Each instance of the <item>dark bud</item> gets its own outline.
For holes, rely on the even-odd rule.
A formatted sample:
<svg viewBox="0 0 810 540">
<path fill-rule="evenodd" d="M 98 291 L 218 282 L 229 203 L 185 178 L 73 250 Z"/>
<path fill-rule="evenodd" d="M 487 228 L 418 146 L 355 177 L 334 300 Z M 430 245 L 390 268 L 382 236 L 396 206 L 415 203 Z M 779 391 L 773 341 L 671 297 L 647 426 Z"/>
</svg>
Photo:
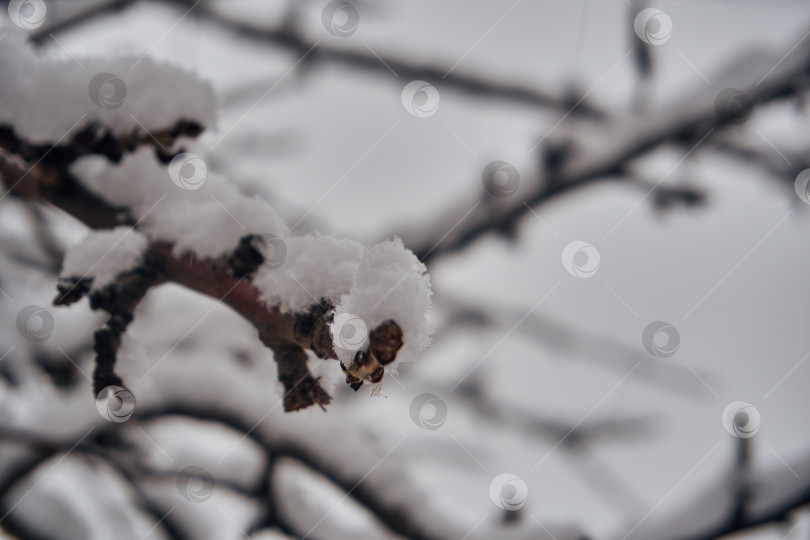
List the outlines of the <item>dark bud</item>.
<svg viewBox="0 0 810 540">
<path fill-rule="evenodd" d="M 353 365 L 360 367 L 363 367 L 367 365 L 371 362 L 371 358 L 368 352 L 361 351 L 357 351 L 354 358 L 352 366 Z"/>
<path fill-rule="evenodd" d="M 401 329 L 397 323 L 392 320 L 387 320 L 382 323 L 376 328 L 370 332 L 369 341 L 369 353 L 375 357 L 381 365 L 387 365 L 395 360 L 398 350 L 403 346 L 403 334 Z"/>
<path fill-rule="evenodd" d="M 378 383 L 383 380 L 384 372 L 384 367 L 380 366 L 372 372 L 369 378 L 370 382 L 374 383 Z"/>
</svg>

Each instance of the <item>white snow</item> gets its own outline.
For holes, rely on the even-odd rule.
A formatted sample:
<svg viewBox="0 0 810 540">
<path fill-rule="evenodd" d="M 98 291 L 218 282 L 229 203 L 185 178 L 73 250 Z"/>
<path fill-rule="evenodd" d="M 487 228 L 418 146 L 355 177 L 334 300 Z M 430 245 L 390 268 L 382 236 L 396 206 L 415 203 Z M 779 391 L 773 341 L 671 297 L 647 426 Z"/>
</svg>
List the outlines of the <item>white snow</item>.
<svg viewBox="0 0 810 540">
<path fill-rule="evenodd" d="M 348 313 L 361 318 L 370 331 L 386 320 L 392 319 L 402 328 L 404 344 L 394 363 L 386 366 L 387 371 L 400 364 L 412 362 L 427 348 L 431 341 L 432 329 L 427 317 L 432 295 L 430 280 L 426 273 L 426 268 L 411 251 L 405 248 L 401 240 L 396 238 L 368 248 L 355 274 L 349 294 L 343 296 L 340 303 L 336 308 L 336 315 Z M 353 357 L 352 352 L 337 348 L 339 359 L 345 363 L 350 363 Z"/>
<path fill-rule="evenodd" d="M 70 170 L 89 188 L 113 205 L 130 208 L 140 230 L 153 239 L 174 243 L 175 254 L 192 252 L 201 257 L 216 257 L 232 250 L 238 245 L 239 239 L 250 234 L 286 236 L 287 227 L 269 204 L 262 200 L 241 194 L 227 179 L 209 170 L 199 186 L 194 189 L 184 189 L 173 182 L 167 167 L 159 163 L 150 149 L 142 147 L 131 155 L 125 156 L 120 165 L 111 164 L 105 158 L 94 156 L 85 157 L 76 162 Z"/>
<path fill-rule="evenodd" d="M 203 198 L 197 199 L 169 198 L 145 219 L 142 225 L 143 230 L 157 239 L 175 243 L 174 253 L 178 254 L 190 251 L 201 257 L 215 257 L 233 250 L 238 244 L 240 239 L 250 234 L 281 236 L 285 233 L 286 228 L 270 205 L 260 199 L 233 194 L 224 198 L 211 194 L 208 199 Z"/>
<path fill-rule="evenodd" d="M 277 305 L 285 312 L 299 311 L 319 302 L 321 298 L 337 303 L 343 295 L 349 292 L 365 249 L 361 244 L 349 239 L 337 239 L 326 236 L 315 235 L 288 238 L 286 242 L 286 258 L 283 264 L 277 268 L 266 265 L 260 268 L 252 281 L 261 291 L 266 302 L 271 305 Z"/>
<path fill-rule="evenodd" d="M 241 194 L 228 180 L 210 170 L 202 157 L 187 152 L 169 167 L 158 162 L 151 148 L 140 148 L 116 165 L 99 156 L 83 157 L 71 169 L 87 186 L 113 205 L 128 208 L 138 223 L 138 233 L 124 227 L 92 234 L 65 259 L 64 277 L 93 275 L 93 290 L 104 286 L 138 262 L 150 239 L 174 243 L 175 254 L 191 252 L 203 258 L 216 257 L 234 249 L 242 237 L 253 233 L 263 237 L 266 261 L 253 280 L 268 303 L 288 312 L 302 310 L 324 298 L 338 305 L 336 314 L 350 313 L 362 319 L 370 331 L 386 319 L 393 319 L 403 328 L 405 343 L 397 358 L 410 363 L 430 343 L 430 329 L 426 319 L 431 293 L 425 268 L 399 240 L 384 242 L 367 250 L 355 241 L 324 236 L 292 236 L 278 214 L 264 201 Z M 12 125 L 20 137 L 35 143 L 60 141 L 93 122 L 118 134 L 165 129 L 181 119 L 194 120 L 211 127 L 217 103 L 211 86 L 179 67 L 161 64 L 145 56 L 82 59 L 74 58 L 51 59 L 38 55 L 26 40 L 26 34 L 12 30 L 0 50 L 0 67 L 6 80 L 14 83 L 0 86 L 0 101 L 7 105 L 0 110 L 0 125 Z M 352 353 L 341 350 L 342 361 L 350 363 Z"/>
<path fill-rule="evenodd" d="M 346 313 L 361 318 L 369 332 L 390 318 L 403 329 L 404 343 L 395 363 L 388 365 L 389 370 L 398 364 L 412 362 L 430 344 L 432 329 L 426 317 L 431 304 L 431 289 L 425 266 L 397 239 L 383 242 L 366 249 L 355 241 L 316 235 L 310 236 L 290 237 L 286 243 L 286 259 L 280 267 L 262 266 L 253 279 L 268 305 L 278 306 L 285 312 L 300 311 L 324 299 L 336 304 L 335 316 Z M 353 361 L 355 351 L 342 348 L 335 343 L 339 360 L 348 365 Z"/>
<path fill-rule="evenodd" d="M 130 227 L 122 226 L 110 230 L 94 231 L 90 232 L 80 244 L 68 251 L 64 260 L 61 274 L 62 278 L 92 277 L 92 283 L 91 290 L 98 290 L 113 282 L 120 273 L 130 270 L 141 262 L 143 255 L 149 244 L 148 237 Z"/>
<path fill-rule="evenodd" d="M 808 444 L 807 362 L 795 367 L 807 351 L 806 274 L 809 253 L 794 246 L 808 237 L 807 214 L 797 210 L 720 286 L 686 324 L 677 321 L 787 212 L 785 197 L 758 183 L 756 167 L 688 160 L 668 180 L 694 175 L 710 179 L 712 205 L 703 211 L 657 219 L 635 187 L 611 184 L 588 189 L 537 210 L 544 222 L 527 215 L 515 244 L 492 235 L 464 253 L 430 266 L 434 286 L 495 313 L 495 327 L 458 326 L 431 347 L 424 360 L 383 388 L 389 399 L 366 399 L 341 386 L 327 413 L 283 415 L 271 355 L 255 338 L 255 329 L 223 306 L 212 310 L 214 301 L 170 285 L 147 297 L 127 337 L 137 330 L 147 355 L 122 354 L 121 370 L 143 409 L 167 401 L 231 410 L 268 437 L 297 442 L 347 478 L 348 489 L 368 473 L 363 486 L 390 507 L 400 506 L 447 537 L 498 538 L 524 531 L 502 526 L 487 491 L 492 476 L 510 471 L 528 482 L 530 496 L 522 518 L 539 533 L 522 538 L 546 538 L 540 524 L 560 539 L 582 538 L 553 527 L 549 521 L 582 523 L 592 538 L 621 538 L 650 508 L 658 507 L 632 535 L 682 536 L 720 506 L 707 505 L 733 454 L 720 450 L 685 480 L 684 476 L 717 441 L 728 437 L 719 417 L 731 399 L 748 399 L 762 409 L 765 424 L 754 451 L 758 479 L 784 468 L 764 484 L 763 501 L 781 502 L 783 474 L 795 479 L 780 458 L 806 480 L 810 470 L 794 459 Z M 222 171 L 283 203 L 284 216 L 310 208 L 401 116 L 406 120 L 310 215 L 319 228 L 369 242 L 424 218 L 419 231 L 444 234 L 465 214 L 453 212 L 453 202 L 474 204 L 480 194 L 479 167 L 466 145 L 483 158 L 512 161 L 529 184 L 537 156 L 521 164 L 514 159 L 551 128 L 555 136 L 564 126 L 554 114 L 443 92 L 440 111 L 432 120 L 407 117 L 398 100 L 402 84 L 392 76 L 388 85 L 325 62 L 298 78 L 292 73 L 237 126 L 244 113 L 298 58 L 202 26 L 190 14 L 152 52 L 208 67 L 217 87 L 239 90 L 247 79 L 254 81 L 222 121 L 235 128 L 215 154 Z M 608 71 L 628 49 L 625 3 L 593 2 L 581 13 L 582 3 L 524 3 L 457 68 L 480 70 L 483 76 L 557 89 L 573 71 L 593 98 L 618 118 L 632 91 L 630 57 L 609 76 Z M 652 124 L 668 113 L 670 100 L 703 85 L 709 93 L 723 89 L 714 69 L 766 34 L 790 49 L 802 35 L 807 6 L 785 2 L 729 10 L 725 3 L 684 2 L 670 12 L 677 25 L 671 42 L 656 49 L 655 83 L 661 108 L 651 108 Z M 361 39 L 383 57 L 423 58 L 425 50 L 450 67 L 505 10 L 496 4 L 411 2 L 374 12 L 376 3 L 366 3 L 358 34 L 340 44 L 364 48 Z M 465 380 L 478 379 L 495 404 L 509 403 L 571 425 L 599 403 L 589 421 L 643 410 L 657 419 L 648 438 L 599 440 L 584 452 L 566 453 L 561 444 L 547 463 L 532 475 L 528 469 L 557 444 L 507 422 L 498 427 L 453 396 L 449 389 L 478 361 L 482 366 Z M 2 383 L 3 418 L 18 426 L 75 441 L 99 420 L 84 377 L 72 394 L 45 386 L 31 358 L 20 345 L 1 363 L 23 381 L 18 389 Z M 71 51 L 150 48 L 184 13 L 150 2 L 55 36 Z M 608 393 L 636 362 L 620 363 L 618 352 L 588 338 L 589 329 L 641 352 L 640 331 L 649 320 L 673 317 L 684 338 L 680 354 L 666 366 L 645 360 L 612 395 Z M 627 221 L 598 248 L 605 255 L 598 280 L 567 280 L 507 337 L 510 330 L 560 280 L 569 278 L 558 261 L 567 240 L 600 237 L 637 204 Z M 1 286 L 15 301 L 0 296 L 3 316 L 11 321 L 23 304 L 48 302 L 52 286 L 3 250 Z M 82 306 L 52 310 L 57 322 L 49 347 L 88 340 L 98 323 Z M 414 425 L 407 410 L 413 396 L 427 390 L 447 399 L 449 418 L 440 430 L 428 432 Z M 169 516 L 195 532 L 216 536 L 229 519 L 210 505 L 191 513 L 180 507 Z M 681 394 L 637 375 L 646 370 L 690 377 L 703 394 Z M 583 140 L 585 164 L 630 137 L 596 131 Z M 578 344 L 570 347 L 535 331 L 546 317 L 561 322 Z M 640 497 L 638 507 L 626 504 L 620 488 L 600 496 L 598 473 L 608 473 Z M 42 521 L 46 480 L 20 506 Z M 793 162 L 792 147 L 760 125 L 757 115 L 744 128 L 756 127 Z M 743 536 L 760 540 L 782 540 L 788 529 L 764 527 Z M 62 498 L 93 495 L 69 478 L 59 480 Z M 314 4 L 308 27 L 313 39 L 326 35 Z M 111 537 L 106 520 L 90 518 L 95 537 Z M 468 19 L 449 40 L 446 30 L 458 18 L 460 4 Z M 12 325 L 5 325 L 5 347 L 22 340 Z M 538 41 L 524 51 L 514 51 L 515 35 Z M 807 538 L 807 513 L 798 512 L 802 525 L 789 538 Z M 674 161 L 647 172 L 654 182 L 669 172 Z M 792 375 L 762 404 L 756 402 L 793 368 Z M 233 357 L 243 346 L 251 352 L 252 363 L 240 364 Z M 142 189 L 140 177 L 121 175 L 130 189 Z M 431 230 L 434 216 L 445 212 L 454 218 Z M 131 424 L 123 425 L 145 446 L 152 444 Z M 774 151 L 758 133 L 752 132 L 762 153 Z M 0 216 L 6 223 L 14 207 L 8 196 Z M 605 287 L 606 283 L 639 315 L 638 319 Z M 176 187 L 169 182 L 143 210 Z M 89 373 L 93 363 L 90 354 L 76 360 Z M 93 515 L 119 519 L 121 507 Z M 171 482 L 154 486 L 166 494 L 177 493 Z M 20 448 L 9 446 L 5 457 L 24 457 Z M 412 29 L 430 22 L 416 44 Z M 235 526 L 220 539 L 243 538 Z M 62 55 L 56 42 L 46 41 L 43 48 Z M 753 75 L 763 77 L 782 55 Z M 0 237 L 5 245 L 11 235 L 5 225 Z M 713 82 L 707 86 L 690 62 Z M 386 457 L 405 433 L 409 438 Z M 59 467 L 76 467 L 69 457 Z"/>
<path fill-rule="evenodd" d="M 82 181 L 82 184 L 114 206 L 127 207 L 136 219 L 141 218 L 168 193 L 170 180 L 165 170 L 161 168 L 151 151 L 146 148 L 142 148 L 123 158 L 120 164 L 116 166 L 102 156 L 88 156 L 80 158 L 71 167 L 70 172 Z M 167 180 L 162 185 L 157 181 L 161 174 Z"/>
<path fill-rule="evenodd" d="M 274 491 L 283 511 L 297 530 L 306 532 L 316 538 L 331 538 L 335 540 L 380 540 L 396 538 L 370 511 L 351 498 L 343 495 L 343 490 L 329 481 L 329 479 L 293 459 L 285 457 L 280 459 L 274 474 Z M 320 521 L 318 516 L 324 516 Z"/>
<path fill-rule="evenodd" d="M 118 134 L 128 134 L 146 129 L 152 131 L 168 128 L 181 119 L 196 121 L 207 127 L 214 125 L 216 106 L 215 95 L 210 85 L 182 67 L 163 64 L 145 56 L 132 55 L 113 58 L 69 58 L 53 59 L 39 56 L 27 42 L 25 34 L 10 26 L 0 49 L 0 70 L 3 74 L 4 84 L 0 85 L 0 125 L 12 125 L 19 136 L 32 143 L 55 143 L 92 123 L 98 123 Z"/>
<path fill-rule="evenodd" d="M 429 344 L 432 330 L 425 317 L 431 304 L 431 290 L 425 267 L 398 239 L 383 242 L 368 249 L 356 241 L 320 235 L 292 235 L 274 209 L 265 201 L 242 194 L 224 177 L 208 170 L 204 178 L 191 189 L 185 189 L 172 180 L 166 167 L 158 162 L 150 149 L 142 148 L 123 159 L 120 165 L 111 164 L 103 158 L 91 156 L 80 159 L 70 170 L 88 187 L 112 204 L 131 208 L 140 230 L 152 239 L 174 243 L 174 254 L 191 252 L 202 258 L 217 257 L 234 249 L 241 238 L 253 233 L 263 239 L 259 246 L 265 256 L 265 262 L 253 276 L 253 282 L 268 305 L 278 307 L 284 312 L 300 312 L 324 298 L 337 306 L 336 314 L 349 313 L 361 318 L 369 331 L 388 319 L 396 321 L 404 331 L 404 344 L 391 368 L 400 363 L 413 361 Z M 343 363 L 351 363 L 354 353 L 336 348 Z"/>
</svg>

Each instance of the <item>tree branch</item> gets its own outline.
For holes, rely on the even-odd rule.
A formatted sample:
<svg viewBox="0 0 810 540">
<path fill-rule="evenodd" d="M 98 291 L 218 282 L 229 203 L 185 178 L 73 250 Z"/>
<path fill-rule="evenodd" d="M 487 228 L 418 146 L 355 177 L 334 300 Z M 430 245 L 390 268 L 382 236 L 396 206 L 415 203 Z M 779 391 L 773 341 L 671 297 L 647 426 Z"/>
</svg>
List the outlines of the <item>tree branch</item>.
<svg viewBox="0 0 810 540">
<path fill-rule="evenodd" d="M 276 28 L 268 28 L 225 17 L 208 5 L 191 0 L 161 0 L 166 3 L 189 11 L 189 16 L 213 22 L 239 36 L 283 49 L 299 56 L 307 55 L 307 63 L 324 62 L 337 64 L 386 77 L 393 71 L 404 80 L 421 79 L 438 83 L 442 86 L 487 99 L 498 99 L 538 107 L 568 110 L 582 98 L 573 91 L 558 95 L 524 85 L 506 83 L 473 75 L 449 71 L 446 66 L 421 64 L 404 59 L 384 55 L 382 62 L 378 56 L 359 49 L 333 48 L 309 40 L 290 24 L 283 24 Z M 95 6 L 56 23 L 31 33 L 31 41 L 40 45 L 49 39 L 51 34 L 73 28 L 97 17 L 120 11 L 134 4 L 137 0 L 116 0 L 107 4 Z M 593 118 L 603 118 L 603 114 L 598 108 L 583 100 L 576 109 L 576 114 Z"/>
<path fill-rule="evenodd" d="M 805 45 L 788 50 L 747 51 L 712 78 L 715 84 L 711 88 L 739 88 L 751 105 L 736 112 L 722 110 L 727 104 L 718 101 L 722 96 L 702 87 L 686 99 L 675 103 L 655 114 L 631 117 L 625 121 L 617 121 L 604 132 L 562 142 L 546 142 L 541 149 L 543 168 L 537 178 L 531 179 L 529 187 L 508 199 L 486 199 L 471 213 L 469 200 L 416 230 L 399 232 L 398 236 L 426 263 L 445 254 L 461 250 L 488 233 L 512 233 L 521 219 L 534 208 L 598 181 L 614 180 L 625 175 L 632 161 L 647 154 L 665 144 L 687 145 L 689 153 L 700 149 L 702 144 L 727 128 L 745 120 L 752 109 L 766 103 L 795 96 L 810 84 L 810 46 Z"/>
<path fill-rule="evenodd" d="M 744 439 L 745 442 L 735 441 L 735 464 L 713 483 L 693 497 L 681 508 L 658 520 L 649 520 L 626 535 L 620 533 L 619 537 L 630 540 L 654 537 L 664 540 L 716 540 L 737 532 L 789 521 L 791 513 L 810 502 L 810 486 L 806 480 L 810 471 L 810 453 L 786 461 L 787 465 L 778 463 L 766 469 L 745 469 L 752 439 Z"/>
<path fill-rule="evenodd" d="M 284 410 L 293 411 L 317 404 L 323 408 L 331 399 L 308 370 L 304 349 L 312 350 L 318 357 L 337 359 L 329 329 L 331 304 L 314 305 L 308 312 L 291 314 L 266 305 L 259 290 L 250 283 L 249 276 L 263 260 L 260 252 L 252 247 L 253 235 L 246 235 L 231 254 L 215 259 L 201 259 L 190 253 L 174 255 L 172 243 L 154 241 L 145 253 L 143 266 L 123 275 L 113 284 L 91 296 L 91 307 L 104 309 L 112 315 L 108 326 L 96 334 L 97 364 L 95 381 L 96 393 L 109 384 L 123 385 L 112 370 L 120 337 L 130 320 L 135 306 L 151 287 L 167 282 L 176 283 L 212 297 L 229 306 L 255 326 L 261 341 L 274 351 L 279 368 L 279 380 L 285 385 Z M 67 171 L 70 164 L 84 154 L 101 154 L 114 161 L 123 153 L 143 144 L 152 145 L 152 141 L 137 134 L 128 137 L 116 138 L 93 127 L 82 130 L 67 145 L 54 147 L 29 145 L 20 139 L 9 126 L 0 126 L 0 147 L 26 160 L 22 162 L 0 152 L 0 173 L 3 183 L 12 194 L 33 201 L 47 202 L 64 210 L 92 228 L 107 228 L 136 223 L 128 209 L 115 207 L 90 192 Z M 89 289 L 87 284 L 72 282 L 61 287 L 55 305 L 66 305 L 76 301 Z M 192 122 L 181 121 L 178 125 L 161 132 L 167 142 L 199 131 Z M 370 350 L 387 351 L 389 335 L 372 331 L 369 337 Z"/>
</svg>

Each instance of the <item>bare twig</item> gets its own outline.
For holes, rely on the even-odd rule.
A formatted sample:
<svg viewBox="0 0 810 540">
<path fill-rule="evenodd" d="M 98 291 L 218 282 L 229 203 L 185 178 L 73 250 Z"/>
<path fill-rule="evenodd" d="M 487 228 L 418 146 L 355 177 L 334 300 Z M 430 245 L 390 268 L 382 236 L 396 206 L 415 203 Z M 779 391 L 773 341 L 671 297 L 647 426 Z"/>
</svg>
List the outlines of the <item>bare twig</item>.
<svg viewBox="0 0 810 540">
<path fill-rule="evenodd" d="M 569 148 L 549 166 L 548 153 L 560 145 L 549 143 L 542 149 L 546 165 L 538 178 L 526 179 L 529 187 L 518 196 L 481 208 L 461 221 L 459 217 L 469 212 L 470 200 L 461 201 L 457 209 L 442 213 L 439 219 L 411 231 L 401 231 L 399 235 L 424 263 L 462 249 L 489 233 L 512 234 L 520 220 L 532 209 L 555 200 L 559 197 L 600 181 L 616 181 L 624 177 L 633 161 L 666 144 L 684 145 L 688 147 L 687 156 L 740 119 L 719 110 L 715 90 L 707 90 L 704 85 L 686 99 L 674 103 L 659 113 L 618 121 L 590 141 Z M 800 46 L 787 51 L 747 51 L 711 79 L 719 89 L 724 86 L 740 89 L 754 107 L 780 99 L 793 97 L 805 89 L 810 81 L 810 46 Z M 459 226 L 452 228 L 448 225 L 460 222 Z M 747 114 L 751 110 L 743 110 L 739 113 Z"/>
<path fill-rule="evenodd" d="M 436 83 L 442 86 L 484 98 L 503 100 L 538 107 L 567 110 L 580 100 L 580 96 L 569 93 L 558 95 L 520 84 L 512 84 L 470 74 L 464 74 L 454 71 L 449 74 L 446 66 L 424 64 L 385 55 L 382 59 L 362 48 L 334 48 L 321 44 L 313 49 L 315 42 L 304 37 L 287 17 L 279 28 L 268 28 L 252 24 L 246 21 L 224 17 L 212 7 L 194 0 L 162 0 L 185 10 L 193 7 L 188 16 L 213 22 L 243 38 L 251 39 L 301 55 L 310 51 L 307 57 L 308 64 L 323 62 L 337 64 L 387 77 L 394 72 L 404 80 L 420 79 Z M 97 17 L 120 11 L 136 2 L 136 0 L 118 0 L 105 4 L 101 4 L 32 33 L 31 40 L 40 44 L 45 43 L 51 34 L 76 27 Z M 583 100 L 576 109 L 576 114 L 593 118 L 602 118 L 603 114 L 599 109 Z"/>
</svg>

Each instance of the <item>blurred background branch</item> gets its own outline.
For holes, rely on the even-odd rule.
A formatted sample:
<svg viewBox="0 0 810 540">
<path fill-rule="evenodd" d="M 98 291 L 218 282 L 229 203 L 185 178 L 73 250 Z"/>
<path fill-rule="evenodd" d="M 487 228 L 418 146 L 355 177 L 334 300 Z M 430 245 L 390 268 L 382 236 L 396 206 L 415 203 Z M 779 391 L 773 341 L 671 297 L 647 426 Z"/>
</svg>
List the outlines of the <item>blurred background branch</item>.
<svg viewBox="0 0 810 540">
<path fill-rule="evenodd" d="M 319 362 L 298 346 L 287 350 L 314 383 L 333 393 L 329 413 L 283 417 L 276 409 L 282 390 L 267 349 L 253 346 L 256 329 L 169 286 L 146 296 L 120 347 L 131 360 L 124 374 L 136 381 L 165 350 L 174 356 L 141 386 L 136 414 L 124 424 L 101 422 L 87 398 L 92 359 L 90 334 L 100 321 L 72 306 L 49 343 L 20 343 L 11 322 L 24 304 L 44 303 L 51 296 L 66 249 L 85 231 L 32 199 L 50 202 L 95 228 L 136 222 L 127 211 L 104 202 L 69 174 L 53 192 L 32 187 L 40 174 L 0 155 L 0 175 L 16 196 L 0 199 L 0 289 L 8 334 L 0 338 L 0 527 L 21 539 L 70 537 L 76 522 L 114 536 L 170 538 L 502 538 L 509 540 L 647 539 L 788 538 L 806 524 L 810 490 L 804 387 L 766 401 L 783 382 L 802 378 L 807 293 L 800 222 L 750 275 L 729 277 L 768 236 L 757 228 L 775 213 L 760 194 L 741 194 L 740 170 L 787 190 L 794 208 L 794 178 L 810 165 L 808 137 L 771 141 L 779 115 L 806 124 L 810 58 L 806 8 L 758 5 L 749 8 L 802 14 L 766 45 L 721 52 L 723 42 L 755 16 L 721 6 L 708 31 L 701 23 L 708 5 L 635 1 L 611 6 L 583 1 L 577 45 L 613 66 L 607 73 L 589 67 L 595 85 L 585 92 L 572 68 L 549 80 L 539 66 L 561 55 L 568 29 L 554 34 L 555 46 L 544 49 L 527 38 L 549 31 L 533 10 L 507 31 L 509 49 L 492 48 L 505 61 L 519 46 L 524 71 L 512 74 L 485 56 L 466 67 L 401 46 L 378 47 L 373 34 L 342 42 L 306 24 L 325 2 L 281 2 L 278 17 L 242 16 L 232 3 L 203 0 L 102 0 L 48 5 L 52 16 L 28 37 L 46 54 L 69 52 L 76 43 L 103 43 L 108 33 L 130 36 L 149 33 L 129 20 L 148 20 L 193 25 L 191 42 L 172 46 L 183 63 L 209 40 L 224 51 L 218 71 L 224 117 L 260 96 L 254 108 L 291 73 L 310 83 L 273 95 L 277 105 L 226 121 L 231 146 L 211 155 L 208 163 L 231 174 L 244 192 L 269 197 L 293 222 L 309 204 L 300 227 L 353 230 L 374 240 L 395 232 L 435 272 L 437 336 L 428 358 L 387 381 L 388 399 L 351 401 Z M 378 169 L 345 180 L 371 153 L 364 135 L 376 136 L 375 109 L 351 109 L 341 91 L 372 103 L 377 88 L 416 79 L 436 85 L 453 115 L 437 116 L 473 165 L 469 167 L 419 123 L 381 157 Z M 601 268 L 604 283 L 579 281 L 559 302 L 526 310 L 541 290 L 562 275 L 555 243 L 598 234 L 612 260 Z M 221 298 L 239 279 L 192 256 L 174 257 L 169 246 L 155 246 L 173 281 Z M 752 395 L 771 411 L 769 427 L 755 438 L 723 438 L 717 406 L 731 394 Z M 437 31 L 441 42 L 466 41 L 461 29 L 481 18 L 482 32 L 463 47 L 497 40 L 501 19 L 472 12 L 488 6 L 462 3 L 439 25 L 409 29 L 414 40 Z M 655 237 L 653 222 L 634 226 L 621 245 L 607 238 L 642 203 L 656 220 L 696 207 L 718 218 L 690 216 L 694 235 Z M 126 141 L 92 138 L 72 158 L 102 155 L 114 162 L 139 145 L 150 147 L 166 162 L 162 148 L 197 131 L 143 134 Z M 474 173 L 494 147 L 521 166 L 516 192 L 502 198 Z M 685 342 L 676 359 L 658 356 L 638 339 L 645 321 L 675 316 Z M 639 36 L 639 13 L 659 7 L 673 14 L 678 49 L 659 47 Z M 295 318 L 271 312 L 255 326 L 276 354 L 295 332 Z M 254 76 L 234 83 L 232 69 L 243 52 L 245 42 L 284 67 L 276 74 L 245 60 Z M 731 289 L 704 318 L 689 319 L 696 296 L 721 286 Z M 493 495 L 493 476 L 516 472 L 532 496 L 512 509 L 521 484 L 510 484 Z M 182 321 L 213 309 L 211 322 L 177 341 Z M 336 221 L 309 214 L 336 189 L 350 194 L 332 202 Z M 239 285 L 231 305 L 241 312 L 253 310 L 256 294 Z M 389 5 L 354 3 L 368 29 Z M 50 145 L 22 144 L 29 164 L 48 159 Z M 300 144 L 314 148 L 304 166 L 285 168 Z M 397 169 L 407 169 L 416 186 L 404 196 L 396 187 Z M 621 274 L 637 287 L 620 296 L 607 283 Z M 603 95 L 597 86 L 614 71 L 626 83 Z M 412 198 L 408 222 L 382 218 Z M 61 530 L 48 537 L 36 515 L 62 520 Z M 677 92 L 669 90 L 672 57 L 683 64 Z M 18 149 L 23 142 L 0 132 L 0 147 Z M 90 489 L 81 482 L 94 474 L 113 479 Z M 703 42 L 707 60 L 686 48 L 705 34 Z M 705 180 L 727 177 L 732 187 L 723 192 Z M 39 493 L 61 493 L 69 512 Z M 377 210 L 374 225 L 347 223 Z M 452 162 L 453 174 L 431 170 L 438 163 Z M 739 203 L 735 222 L 720 207 Z M 613 34 L 620 47 L 587 33 Z M 316 77 L 338 69 L 340 83 Z M 118 492 L 123 494 L 113 513 L 104 510 Z M 778 436 L 794 451 L 783 460 Z M 420 6 L 436 18 L 443 6 Z M 349 117 L 325 115 L 346 106 Z M 755 345 L 767 340 L 767 360 Z M 67 466 L 73 476 L 53 478 Z M 435 157 L 420 146 L 440 147 Z M 568 18 L 549 16 L 556 27 Z"/>
</svg>

